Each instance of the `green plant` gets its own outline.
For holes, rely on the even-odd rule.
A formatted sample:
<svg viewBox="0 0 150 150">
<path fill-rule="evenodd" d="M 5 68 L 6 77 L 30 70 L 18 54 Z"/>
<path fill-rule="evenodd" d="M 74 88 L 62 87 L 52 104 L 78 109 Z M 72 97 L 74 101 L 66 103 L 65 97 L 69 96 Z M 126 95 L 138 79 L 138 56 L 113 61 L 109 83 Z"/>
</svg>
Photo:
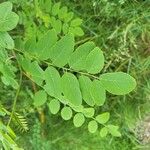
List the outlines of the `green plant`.
<svg viewBox="0 0 150 150">
<path fill-rule="evenodd" d="M 134 89 L 136 84 L 134 79 L 126 73 L 119 72 L 113 73 L 107 73 L 99 76 L 93 75 L 100 72 L 103 67 L 104 63 L 104 57 L 102 52 L 99 48 L 95 46 L 93 42 L 88 42 L 80 46 L 74 51 L 74 39 L 71 33 L 63 37 L 58 41 L 56 40 L 58 39 L 55 30 L 50 30 L 37 42 L 30 40 L 25 43 L 24 50 L 21 51 L 17 49 L 15 50 L 20 52 L 20 54 L 18 57 L 18 61 L 21 65 L 24 70 L 26 75 L 42 89 L 35 93 L 34 101 L 34 105 L 37 107 L 42 106 L 47 101 L 47 97 L 52 99 L 54 98 L 53 102 L 47 103 L 52 113 L 57 113 L 60 107 L 61 102 L 64 106 L 61 112 L 62 117 L 65 121 L 71 119 L 73 113 L 72 110 L 79 113 L 83 114 L 82 118 L 85 117 L 97 120 L 92 122 L 97 125 L 95 127 L 96 129 L 99 123 L 103 125 L 109 120 L 108 114 L 102 123 L 98 119 L 93 118 L 94 114 L 94 105 L 101 106 L 104 104 L 106 97 L 106 90 L 112 94 L 121 95 L 129 93 L 130 91 Z M 82 100 L 90 106 L 90 108 L 84 108 Z M 44 71 L 39 65 L 44 65 L 46 69 Z M 81 115 L 79 115 L 78 119 L 81 120 Z M 49 40 L 51 40 L 51 44 L 48 43 Z M 50 39 L 53 37 L 53 40 Z"/>
<path fill-rule="evenodd" d="M 17 14 L 13 12 L 12 11 L 12 4 L 8 2 L 5 2 L 0 5 L 0 39 L 0 71 L 3 75 L 1 77 L 3 83 L 7 85 L 11 85 L 10 84 L 15 88 L 19 87 L 15 79 L 15 74 L 13 73 L 17 70 L 16 69 L 12 64 L 12 62 L 11 60 L 13 57 L 14 56 L 10 57 L 9 56 L 8 52 L 4 49 L 9 49 L 9 50 L 14 48 L 14 42 L 10 35 L 6 32 L 12 30 L 17 25 L 19 18 Z"/>
<path fill-rule="evenodd" d="M 21 150 L 17 145 L 15 141 L 13 140 L 16 138 L 16 134 L 14 132 L 10 127 L 5 125 L 0 118 L 0 146 L 1 148 L 1 144 L 2 144 L 5 150 L 9 150 L 12 149 L 17 150 Z M 4 108 L 0 105 L 0 117 L 4 117 L 8 114 L 10 113 Z"/>
<path fill-rule="evenodd" d="M 46 27 L 48 27 L 50 26 L 56 30 L 57 34 L 61 34 L 59 33 L 63 32 L 61 33 L 66 34 L 70 32 L 74 34 L 76 36 L 83 36 L 84 34 L 84 33 L 80 26 L 82 23 L 82 19 L 78 18 L 74 18 L 74 13 L 72 12 L 68 12 L 68 8 L 65 6 L 61 7 L 61 3 L 60 2 L 52 4 L 51 0 L 48 0 L 44 2 L 42 1 L 35 1 L 36 10 L 36 14 L 37 18 L 40 18 L 44 23 Z M 47 5 L 48 3 L 48 7 L 44 7 Z M 44 9 L 44 12 L 42 12 L 42 9 Z M 42 8 L 39 7 L 41 6 Z M 47 13 L 44 13 L 45 12 Z"/>
<path fill-rule="evenodd" d="M 22 81 L 22 75 L 24 74 L 32 83 L 35 90 L 35 94 L 33 98 L 33 104 L 35 108 L 39 109 L 39 108 L 43 109 L 42 106 L 46 104 L 52 114 L 57 114 L 60 109 L 61 111 L 61 115 L 64 120 L 70 120 L 73 116 L 73 123 L 75 127 L 81 127 L 86 120 L 88 121 L 88 128 L 89 132 L 94 133 L 101 127 L 100 134 L 103 137 L 109 133 L 113 136 L 121 136 L 117 126 L 108 123 L 110 116 L 109 112 L 96 113 L 95 111 L 97 106 L 103 106 L 106 99 L 106 91 L 116 95 L 122 95 L 127 94 L 135 88 L 136 84 L 135 79 L 128 74 L 122 72 L 108 73 L 101 74 L 104 64 L 104 58 L 103 53 L 100 48 L 96 47 L 94 43 L 90 41 L 80 45 L 75 45 L 74 32 L 71 30 L 63 35 L 59 36 L 58 32 L 55 28 L 50 30 L 42 36 L 34 37 L 25 41 L 20 41 L 21 48 L 17 48 L 8 43 L 7 46 L 3 46 L 4 40 L 7 42 L 4 36 L 0 37 L 0 42 L 3 61 L 1 61 L 3 77 L 2 80 L 5 85 L 9 85 L 18 90 L 14 99 L 14 103 L 8 124 L 9 126 L 15 113 L 15 107 L 20 90 Z M 12 5 L 9 1 L 4 3 L 0 4 L 0 11 L 2 20 L 10 22 L 15 21 L 14 25 L 9 29 L 13 29 L 16 25 L 18 21 L 17 15 L 15 14 L 15 19 L 10 17 L 6 18 L 5 16 L 10 16 L 14 13 L 11 12 Z M 5 9 L 9 10 L 4 16 L 1 10 Z M 17 60 L 14 68 L 12 62 L 12 58 Z M 6 59 L 7 57 L 11 66 L 9 69 Z M 20 73 L 20 79 L 18 76 L 18 70 Z M 19 84 L 15 78 L 19 79 Z M 9 26 L 5 23 L 5 27 Z M 7 50 L 5 49 L 11 49 L 12 51 Z M 10 55 L 6 54 L 7 51 Z M 9 30 L 5 30 L 5 32 Z"/>
<path fill-rule="evenodd" d="M 18 14 L 20 19 L 19 20 L 19 25 L 24 26 L 24 30 L 23 31 L 21 30 L 25 34 L 25 38 L 30 38 L 34 36 L 40 37 L 46 30 L 54 28 L 56 31 L 58 35 L 64 35 L 68 33 L 69 32 L 73 33 L 76 37 L 82 36 L 85 34 L 84 33 L 81 27 L 82 21 L 82 19 L 76 17 L 73 12 L 67 10 L 69 9 L 65 6 L 61 7 L 61 3 L 60 2 L 56 3 L 54 3 L 50 0 L 44 0 L 46 1 L 41 0 L 29 1 L 31 2 L 24 1 L 12 0 L 16 7 L 16 11 Z"/>
</svg>

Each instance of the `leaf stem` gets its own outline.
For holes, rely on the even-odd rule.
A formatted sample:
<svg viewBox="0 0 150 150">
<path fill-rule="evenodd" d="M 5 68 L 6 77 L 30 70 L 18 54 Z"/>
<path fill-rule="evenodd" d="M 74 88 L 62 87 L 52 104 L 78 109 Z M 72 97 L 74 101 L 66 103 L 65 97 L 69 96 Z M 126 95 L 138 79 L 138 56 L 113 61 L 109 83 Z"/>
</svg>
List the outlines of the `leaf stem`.
<svg viewBox="0 0 150 150">
<path fill-rule="evenodd" d="M 46 64 L 57 68 L 66 70 L 72 72 L 78 73 L 82 75 L 89 76 L 87 77 L 93 78 L 99 80 L 99 77 L 96 76 L 85 72 L 75 70 L 70 68 L 62 67 L 55 66 L 55 65 L 49 62 L 45 61 L 40 61 Z M 14 50 L 19 52 L 23 54 L 24 54 L 24 52 L 20 50 L 15 48 Z M 34 58 L 34 59 L 38 60 L 38 58 L 32 55 L 29 55 L 30 58 Z"/>
<path fill-rule="evenodd" d="M 16 56 L 14 51 L 12 50 L 13 53 L 16 58 L 20 72 L 20 77 L 18 89 L 17 88 L 16 94 L 14 98 L 13 106 L 12 107 L 12 111 L 10 115 L 10 117 L 7 124 L 7 128 L 9 126 L 13 117 L 15 110 L 17 101 L 21 87 L 22 81 L 22 70 L 18 60 Z"/>
</svg>

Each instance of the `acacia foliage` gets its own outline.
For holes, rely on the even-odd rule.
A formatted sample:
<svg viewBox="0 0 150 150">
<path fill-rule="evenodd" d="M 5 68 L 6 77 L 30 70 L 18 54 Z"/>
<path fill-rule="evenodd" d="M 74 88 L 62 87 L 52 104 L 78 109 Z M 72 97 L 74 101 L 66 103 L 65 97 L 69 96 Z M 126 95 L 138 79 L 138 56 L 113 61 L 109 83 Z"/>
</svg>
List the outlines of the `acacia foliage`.
<svg viewBox="0 0 150 150">
<path fill-rule="evenodd" d="M 73 34 L 68 34 L 60 38 L 57 37 L 57 32 L 53 29 L 47 32 L 42 38 L 37 41 L 33 39 L 28 40 L 25 44 L 23 49 L 18 57 L 20 63 L 22 67 L 27 74 L 41 89 L 35 93 L 34 102 L 35 107 L 39 107 L 46 103 L 48 106 L 51 113 L 54 114 L 58 113 L 59 109 L 61 111 L 61 115 L 64 120 L 70 120 L 73 116 L 73 122 L 76 127 L 80 126 L 85 122 L 85 118 L 91 118 L 88 127 L 89 131 L 93 133 L 97 130 L 99 124 L 105 125 L 109 119 L 109 113 L 107 112 L 95 116 L 95 106 L 103 106 L 105 102 L 106 98 L 106 91 L 116 95 L 122 95 L 127 94 L 135 88 L 136 84 L 135 79 L 128 74 L 121 72 L 107 73 L 101 74 L 102 69 L 104 65 L 104 56 L 102 50 L 98 47 L 92 42 L 87 42 L 75 48 L 75 42 Z M 118 132 L 118 128 L 112 125 L 108 125 L 108 127 L 102 128 L 101 135 L 103 136 L 109 132 L 113 135 L 120 136 Z M 46 70 L 41 67 L 42 63 L 46 66 Z M 117 131 L 114 133 L 110 131 L 113 129 Z M 59 106 L 63 104 L 63 108 Z M 93 127 L 95 129 L 93 132 Z"/>
<path fill-rule="evenodd" d="M 104 58 L 103 51 L 92 42 L 90 41 L 76 47 L 75 42 L 74 35 L 71 31 L 60 37 L 56 29 L 55 28 L 50 30 L 40 38 L 38 40 L 34 37 L 22 43 L 22 49 L 16 49 L 13 40 L 6 31 L 12 30 L 17 24 L 19 18 L 12 10 L 12 5 L 9 1 L 4 3 L 0 4 L 0 13 L 1 19 L 0 26 L 3 26 L 0 30 L 0 66 L 0 70 L 2 74 L 1 78 L 4 84 L 11 86 L 17 90 L 19 87 L 18 80 L 16 80 L 16 71 L 24 72 L 23 73 L 38 86 L 38 90 L 33 97 L 34 101 L 33 105 L 37 108 L 46 104 L 52 114 L 56 114 L 61 110 L 61 115 L 64 120 L 70 120 L 73 116 L 73 123 L 76 128 L 82 126 L 86 119 L 89 121 L 88 126 L 88 130 L 92 133 L 96 132 L 99 126 L 103 126 L 100 130 L 100 134 L 102 137 L 110 133 L 114 136 L 121 136 L 117 126 L 108 123 L 110 116 L 109 112 L 104 112 L 100 114 L 95 114 L 95 106 L 103 106 L 106 100 L 106 92 L 108 92 L 117 95 L 122 95 L 127 94 L 135 88 L 136 84 L 135 79 L 128 74 L 121 72 L 108 73 L 100 74 L 104 66 Z M 18 64 L 18 68 L 13 66 L 8 54 L 8 49 L 12 50 L 14 56 Z M 4 10 L 7 12 L 3 14 Z"/>
</svg>

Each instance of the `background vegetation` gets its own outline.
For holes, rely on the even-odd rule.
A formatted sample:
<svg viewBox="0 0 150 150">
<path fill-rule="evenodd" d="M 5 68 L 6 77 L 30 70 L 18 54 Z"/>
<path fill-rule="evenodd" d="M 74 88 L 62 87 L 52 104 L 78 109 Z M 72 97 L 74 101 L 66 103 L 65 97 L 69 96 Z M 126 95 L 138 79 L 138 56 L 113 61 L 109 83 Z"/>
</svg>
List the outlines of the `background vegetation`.
<svg viewBox="0 0 150 150">
<path fill-rule="evenodd" d="M 15 126 L 13 122 L 11 126 L 17 136 L 15 141 L 21 148 L 30 150 L 111 150 L 123 150 L 140 149 L 149 150 L 150 132 L 150 61 L 150 0 L 68 0 L 61 0 L 61 6 L 67 6 L 70 11 L 74 12 L 75 16 L 83 19 L 81 27 L 82 27 L 83 31 L 75 31 L 78 33 L 76 37 L 77 45 L 89 41 L 94 41 L 103 51 L 106 57 L 105 66 L 102 72 L 123 71 L 128 73 L 136 78 L 138 84 L 136 90 L 125 96 L 116 96 L 108 95 L 107 100 L 103 108 L 99 108 L 111 112 L 111 123 L 119 125 L 122 136 L 117 138 L 110 136 L 103 138 L 100 137 L 99 133 L 91 134 L 87 131 L 87 125 L 77 128 L 73 126 L 72 122 L 64 121 L 60 118 L 60 114 L 54 116 L 47 111 L 48 107 L 44 106 L 44 112 L 41 110 L 35 110 L 32 106 L 33 89 L 31 83 L 24 77 L 24 82 L 20 92 L 16 107 L 17 117 L 18 115 L 20 119 Z M 25 40 L 35 36 L 40 36 L 52 26 L 48 16 L 49 12 L 50 0 L 41 1 L 41 0 L 30 1 L 24 0 L 10 0 L 13 2 L 14 6 L 13 10 L 19 15 L 20 18 L 18 27 L 9 33 L 14 37 L 17 48 L 21 46 L 19 41 L 23 38 Z M 13 102 L 14 92 L 11 88 L 5 87 L 0 82 L 0 89 L 1 109 L 11 111 Z M 4 123 L 8 118 L 2 118 Z M 52 1 L 55 3 L 60 1 Z"/>
</svg>

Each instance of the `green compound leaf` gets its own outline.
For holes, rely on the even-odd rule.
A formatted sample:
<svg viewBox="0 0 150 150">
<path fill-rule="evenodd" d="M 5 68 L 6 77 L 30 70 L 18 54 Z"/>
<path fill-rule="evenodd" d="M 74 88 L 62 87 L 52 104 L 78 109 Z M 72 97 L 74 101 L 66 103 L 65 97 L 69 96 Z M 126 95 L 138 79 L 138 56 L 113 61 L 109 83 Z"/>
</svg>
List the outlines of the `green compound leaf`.
<svg viewBox="0 0 150 150">
<path fill-rule="evenodd" d="M 76 112 L 83 112 L 83 108 L 84 109 L 83 105 L 78 106 L 70 105 L 71 108 Z"/>
<path fill-rule="evenodd" d="M 57 15 L 58 15 L 60 8 L 60 4 L 62 3 L 59 2 L 57 3 L 55 3 L 52 8 L 52 15 L 56 16 Z"/>
<path fill-rule="evenodd" d="M 51 54 L 50 52 L 52 48 L 56 43 L 58 39 L 56 32 L 54 29 L 50 30 L 45 34 L 44 34 L 42 38 L 41 37 L 37 43 L 35 38 L 33 38 L 31 39 L 26 41 L 24 48 L 25 52 L 29 53 L 30 54 L 31 54 L 37 58 L 41 60 L 45 60 L 49 59 Z"/>
<path fill-rule="evenodd" d="M 127 94 L 133 90 L 133 88 L 134 90 L 136 86 L 136 82 L 135 79 L 128 74 L 121 72 L 116 72 L 114 73 L 107 73 L 100 76 L 100 80 L 104 88 L 109 92 L 116 95 L 122 95 Z"/>
<path fill-rule="evenodd" d="M 67 34 L 69 29 L 69 24 L 68 23 L 64 23 L 62 29 L 64 34 Z"/>
<path fill-rule="evenodd" d="M 9 86 L 9 85 L 13 87 L 15 89 L 17 89 L 19 86 L 16 80 L 14 78 L 4 75 L 6 76 L 2 76 L 1 78 L 3 83 L 7 86 Z"/>
<path fill-rule="evenodd" d="M 34 104 L 37 108 L 38 107 L 44 104 L 47 100 L 47 95 L 44 90 L 39 90 L 41 91 L 36 92 L 33 99 L 34 100 Z"/>
<path fill-rule="evenodd" d="M 37 42 L 35 49 L 36 47 L 36 53 L 37 57 L 41 60 L 48 60 L 46 59 L 50 58 L 50 51 L 53 45 L 56 44 L 57 40 L 58 40 L 57 35 L 55 30 L 54 29 L 49 31 L 38 41 L 38 44 Z"/>
<path fill-rule="evenodd" d="M 104 65 L 104 56 L 102 51 L 97 47 L 93 49 L 89 54 L 86 59 L 86 69 L 88 72 L 89 73 L 94 74 L 99 73 L 102 69 Z"/>
<path fill-rule="evenodd" d="M 74 74 L 69 73 L 65 73 L 62 77 L 61 81 L 62 87 L 62 91 L 64 95 L 64 96 L 68 101 L 69 102 L 74 105 L 77 106 L 81 105 L 82 103 L 82 96 L 80 90 L 78 81 L 76 77 L 77 76 L 72 75 Z"/>
<path fill-rule="evenodd" d="M 9 49 L 13 49 L 14 47 L 14 42 L 10 35 L 6 32 L 0 32 L 0 47 Z"/>
<path fill-rule="evenodd" d="M 64 120 L 70 120 L 72 116 L 72 109 L 69 107 L 65 106 L 61 111 L 61 115 Z"/>
<path fill-rule="evenodd" d="M 28 73 L 30 72 L 31 62 L 32 61 L 28 58 L 23 57 L 22 55 L 18 55 L 18 58 L 19 62 L 24 70 Z"/>
<path fill-rule="evenodd" d="M 84 33 L 81 27 L 69 27 L 69 33 L 71 33 L 75 35 L 76 36 L 83 36 L 84 34 Z"/>
<path fill-rule="evenodd" d="M 40 1 L 40 6 L 41 4 L 42 8 L 45 8 L 45 10 L 47 13 L 51 12 L 51 11 L 53 4 L 51 0 L 47 0 L 43 1 Z"/>
<path fill-rule="evenodd" d="M 96 80 L 95 79 L 92 83 L 92 85 L 90 91 L 91 94 L 93 99 L 96 104 L 96 105 L 101 106 L 103 105 L 106 99 L 106 92 L 102 85 L 100 81 Z"/>
<path fill-rule="evenodd" d="M 51 24 L 54 29 L 55 29 L 57 34 L 59 34 L 60 33 L 62 28 L 62 24 L 61 20 L 57 19 L 54 18 L 56 17 L 51 17 Z"/>
<path fill-rule="evenodd" d="M 84 108 L 82 112 L 87 118 L 89 118 L 93 117 L 95 113 L 95 109 L 93 108 Z"/>
<path fill-rule="evenodd" d="M 0 4 L 0 31 L 4 32 L 5 31 L 9 31 L 15 28 L 19 20 L 19 18 L 17 14 L 11 11 L 12 9 L 12 3 L 8 2 L 3 2 L 5 3 Z"/>
<path fill-rule="evenodd" d="M 4 62 L 9 58 L 8 53 L 5 49 L 5 48 L 0 47 L 0 61 L 3 62 Z"/>
<path fill-rule="evenodd" d="M 93 120 L 89 122 L 88 125 L 88 131 L 91 133 L 95 133 L 97 131 L 98 127 L 98 123 L 94 120 Z"/>
<path fill-rule="evenodd" d="M 0 64 L 0 70 L 4 76 L 7 76 L 13 78 L 15 77 L 15 75 L 13 71 L 13 67 L 10 65 L 6 64 L 2 63 L 4 64 Z"/>
<path fill-rule="evenodd" d="M 0 66 L 0 71 L 2 74 L 1 78 L 3 83 L 7 86 L 11 86 L 15 89 L 17 89 L 19 86 L 16 80 L 15 79 L 14 67 L 13 66 L 6 63 L 1 63 Z M 6 61 L 6 60 L 7 59 L 3 60 Z M 6 52 L 5 54 L 7 55 Z M 6 57 L 5 55 L 4 57 Z"/>
<path fill-rule="evenodd" d="M 7 16 L 10 12 L 11 14 L 12 8 L 13 7 L 11 2 L 4 2 L 0 4 L 0 15 L 1 13 L 0 17 L 1 19 L 5 16 Z"/>
<path fill-rule="evenodd" d="M 85 60 L 88 55 L 90 52 L 95 46 L 96 45 L 92 42 L 86 42 L 86 43 L 78 47 L 72 54 L 69 61 L 69 65 L 72 69 L 77 70 L 85 70 Z"/>
<path fill-rule="evenodd" d="M 82 94 L 83 99 L 88 105 L 93 106 L 94 106 L 95 102 L 93 99 L 92 94 L 91 96 L 91 92 L 89 92 L 89 89 L 91 89 L 92 83 L 92 81 L 90 80 L 91 79 L 85 76 L 80 76 L 79 78 L 79 82 Z"/>
<path fill-rule="evenodd" d="M 34 38 L 27 40 L 24 45 L 24 51 L 28 53 L 36 56 L 37 50 L 36 43 L 36 39 Z"/>
<path fill-rule="evenodd" d="M 30 71 L 29 72 L 32 77 L 32 78 L 36 84 L 40 85 L 41 86 L 43 82 L 44 78 L 44 72 L 40 66 L 39 65 L 37 61 L 35 61 L 31 63 L 29 68 L 30 69 L 26 71 Z"/>
<path fill-rule="evenodd" d="M 51 54 L 50 59 L 51 59 L 53 64 L 59 67 L 62 67 L 67 64 L 71 54 L 72 54 L 72 53 L 74 49 L 74 38 L 72 34 L 69 34 L 65 36 L 58 41 L 53 47 L 50 53 Z"/>
<path fill-rule="evenodd" d="M 44 74 L 45 78 L 44 76 L 46 84 L 44 86 L 45 91 L 51 96 L 56 98 L 60 98 L 61 96 L 61 79 L 58 71 L 53 67 L 49 67 L 45 70 Z"/>
<path fill-rule="evenodd" d="M 37 61 L 35 61 L 31 62 L 31 60 L 27 58 L 25 58 L 20 55 L 19 55 L 18 59 L 22 67 L 25 71 L 27 75 L 28 76 L 30 77 L 31 75 L 31 78 L 34 82 L 40 86 L 43 84 L 44 78 L 44 72 L 40 66 L 39 65 Z"/>
<path fill-rule="evenodd" d="M 67 23 L 72 20 L 73 16 L 74 18 L 74 13 L 72 12 L 68 12 L 65 18 L 64 17 L 64 22 Z"/>
<path fill-rule="evenodd" d="M 67 16 L 67 14 L 68 8 L 65 6 L 61 8 L 58 13 L 58 18 L 62 20 L 66 18 Z"/>
<path fill-rule="evenodd" d="M 99 73 L 102 69 L 104 65 L 104 57 L 102 51 L 92 42 L 87 42 L 81 45 L 74 51 L 74 46 L 79 45 L 74 43 L 74 38 L 72 34 L 67 34 L 71 32 L 75 35 L 82 36 L 84 33 L 80 26 L 83 20 L 79 19 L 73 19 L 73 13 L 71 12 L 68 13 L 67 7 L 60 8 L 60 3 L 56 3 L 52 8 L 52 13 L 50 7 L 47 13 L 54 15 L 49 17 L 49 14 L 45 14 L 44 9 L 39 10 L 38 19 L 39 23 L 38 26 L 42 24 L 47 24 L 44 26 L 55 28 L 49 31 L 41 38 L 39 38 L 41 33 L 46 29 L 39 27 L 40 31 L 35 31 L 37 37 L 26 43 L 24 51 L 19 52 L 21 56 L 28 59 L 23 60 L 22 66 L 27 76 L 45 90 L 42 90 L 37 92 L 34 97 L 34 105 L 38 107 L 42 105 L 46 102 L 47 98 L 46 91 L 53 99 L 47 104 L 51 113 L 54 114 L 58 113 L 60 109 L 60 103 L 62 103 L 66 106 L 61 110 L 61 115 L 64 120 L 68 120 L 71 119 L 73 113 L 72 110 L 77 113 L 73 118 L 73 122 L 76 127 L 80 127 L 84 123 L 86 118 L 93 118 L 95 111 L 94 105 L 102 106 L 104 104 L 106 97 L 106 90 L 115 93 L 120 94 L 117 89 L 124 88 L 123 84 L 121 78 L 125 76 L 119 77 L 108 77 L 112 78 L 106 82 L 107 80 L 106 74 L 102 75 L 99 81 L 97 76 L 92 75 Z M 89 122 L 88 127 L 89 132 L 94 133 L 98 128 L 98 123 L 105 124 L 109 119 L 109 113 L 104 113 L 97 116 L 93 120 Z M 118 127 L 113 125 L 105 125 L 105 127 L 101 129 L 100 134 L 103 137 L 110 133 L 114 136 L 120 136 L 120 132 L 118 131 Z M 9 74 L 10 78 L 6 78 L 5 74 L 2 71 L 2 80 L 6 85 L 10 84 L 17 88 L 17 84 L 13 83 L 15 76 Z M 13 42 L 7 36 L 6 40 L 1 40 L 3 38 L 0 38 L 0 42 L 1 47 L 10 49 L 15 46 L 13 46 Z M 2 15 L 0 17 L 6 13 L 6 17 L 8 12 L 12 14 L 12 6 L 8 3 L 7 3 L 9 7 L 5 8 L 8 10 Z M 82 98 L 88 105 L 93 107 L 84 106 L 88 107 L 86 109 L 82 104 Z M 30 30 L 34 29 L 36 30 L 39 28 L 34 28 L 30 28 Z M 4 57 L 2 56 L 1 60 L 5 61 Z M 68 35 L 62 36 L 63 32 Z M 127 86 L 128 84 L 129 78 L 124 78 L 127 79 Z M 38 4 L 46 2 L 47 1 L 42 1 Z M 57 41 L 59 36 L 60 41 Z M 115 84 L 113 83 L 115 78 Z M 132 90 L 131 86 L 129 90 Z M 125 93 L 122 90 L 121 93 Z M 45 66 L 47 68 L 45 71 Z M 0 12 L 1 15 L 1 9 Z M 0 21 L 1 24 L 1 18 Z"/>
<path fill-rule="evenodd" d="M 107 123 L 110 117 L 110 113 L 108 112 L 106 112 L 101 114 L 97 116 L 96 117 L 96 121 L 100 123 L 100 124 L 104 124 Z"/>
<path fill-rule="evenodd" d="M 121 137 L 121 133 L 118 131 L 119 127 L 114 125 L 107 125 L 108 130 L 111 135 L 117 137 Z"/>
<path fill-rule="evenodd" d="M 71 26 L 76 27 L 76 26 L 80 26 L 82 24 L 83 20 L 79 18 L 77 18 L 71 21 Z"/>
<path fill-rule="evenodd" d="M 15 28 L 18 23 L 19 19 L 18 15 L 16 13 L 12 12 L 5 18 L 6 19 L 2 22 L 0 22 L 0 31 L 9 31 Z"/>
<path fill-rule="evenodd" d="M 102 138 L 107 136 L 108 132 L 108 128 L 107 127 L 103 127 L 100 131 L 100 135 Z"/>
<path fill-rule="evenodd" d="M 83 36 L 84 34 L 84 32 L 81 27 L 75 27 L 74 29 L 74 33 L 73 31 L 74 35 L 79 36 Z"/>
<path fill-rule="evenodd" d="M 78 113 L 74 116 L 73 121 L 73 123 L 75 127 L 79 127 L 82 126 L 85 121 L 85 118 L 83 114 L 82 113 Z"/>
<path fill-rule="evenodd" d="M 60 108 L 60 102 L 56 99 L 51 100 L 48 104 L 47 104 L 49 109 L 52 114 L 57 114 L 59 112 Z"/>
</svg>

